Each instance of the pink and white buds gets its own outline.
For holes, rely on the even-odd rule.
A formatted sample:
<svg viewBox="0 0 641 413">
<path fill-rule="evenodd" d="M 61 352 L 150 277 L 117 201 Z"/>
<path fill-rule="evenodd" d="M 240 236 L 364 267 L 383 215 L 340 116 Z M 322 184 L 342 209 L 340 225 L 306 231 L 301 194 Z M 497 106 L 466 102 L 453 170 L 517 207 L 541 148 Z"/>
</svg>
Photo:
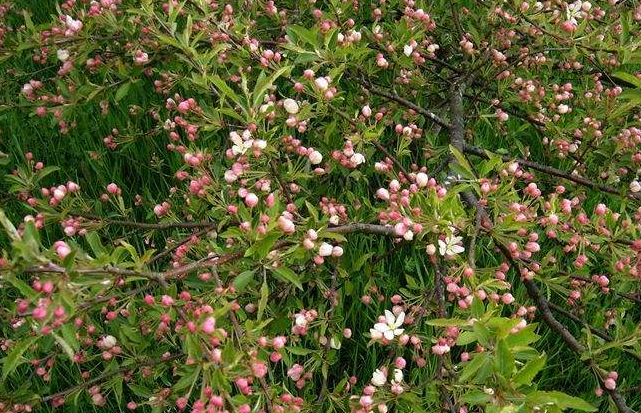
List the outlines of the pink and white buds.
<svg viewBox="0 0 641 413">
<path fill-rule="evenodd" d="M 294 115 L 298 113 L 299 109 L 298 103 L 294 100 L 290 98 L 283 100 L 283 106 L 286 111 L 290 114 Z"/>
<path fill-rule="evenodd" d="M 388 190 L 384 188 L 379 188 L 376 193 L 377 197 L 380 199 L 385 200 L 389 200 L 390 196 L 390 194 Z"/>
<path fill-rule="evenodd" d="M 323 158 L 321 153 L 315 150 L 308 155 L 311 164 L 316 165 L 321 163 Z"/>
<path fill-rule="evenodd" d="M 207 317 L 201 325 L 201 330 L 206 334 L 211 334 L 215 331 L 216 327 L 215 318 L 211 317 Z"/>
<path fill-rule="evenodd" d="M 323 92 L 325 92 L 328 88 L 329 87 L 329 83 L 326 77 L 318 77 L 314 82 L 316 88 Z"/>
<path fill-rule="evenodd" d="M 244 200 L 246 205 L 250 208 L 252 208 L 256 206 L 257 205 L 259 201 L 258 196 L 253 193 L 250 193 L 246 195 L 245 200 Z"/>
<path fill-rule="evenodd" d="M 436 254 L 437 249 L 435 245 L 433 244 L 428 244 L 426 248 L 426 253 L 430 256 L 432 256 Z"/>
<path fill-rule="evenodd" d="M 427 186 L 428 184 L 429 179 L 428 175 L 422 172 L 418 172 L 416 176 L 416 184 L 420 187 L 422 188 Z"/>
<path fill-rule="evenodd" d="M 110 335 L 107 335 L 99 341 L 99 347 L 103 349 L 104 350 L 108 350 L 114 347 L 117 343 L 117 342 L 116 338 Z"/>
<path fill-rule="evenodd" d="M 63 241 L 56 241 L 53 246 L 56 252 L 56 253 L 61 260 L 65 258 L 71 253 L 71 249 L 67 243 Z"/>
<path fill-rule="evenodd" d="M 320 246 L 318 252 L 318 254 L 322 257 L 324 257 L 331 256 L 333 251 L 333 247 L 330 243 L 323 242 Z"/>
<path fill-rule="evenodd" d="M 108 192 L 109 193 L 113 195 L 118 194 L 119 190 L 118 186 L 114 183 L 109 183 L 106 188 Z"/>
</svg>

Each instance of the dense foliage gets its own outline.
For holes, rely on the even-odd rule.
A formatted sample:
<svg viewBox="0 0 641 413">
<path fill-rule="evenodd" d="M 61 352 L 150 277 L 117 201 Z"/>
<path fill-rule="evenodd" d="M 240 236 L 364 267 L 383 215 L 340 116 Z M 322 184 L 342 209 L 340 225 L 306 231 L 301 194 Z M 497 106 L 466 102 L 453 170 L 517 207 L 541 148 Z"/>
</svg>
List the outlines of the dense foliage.
<svg viewBox="0 0 641 413">
<path fill-rule="evenodd" d="M 0 182 L 0 311 L 0 412 L 74 411 L 303 412 L 517 412 L 606 411 L 626 413 L 641 409 L 641 127 L 637 110 L 641 100 L 641 4 L 628 0 L 561 1 L 499 0 L 167 0 L 17 0 L 0 3 L 0 161 L 6 173 Z"/>
</svg>

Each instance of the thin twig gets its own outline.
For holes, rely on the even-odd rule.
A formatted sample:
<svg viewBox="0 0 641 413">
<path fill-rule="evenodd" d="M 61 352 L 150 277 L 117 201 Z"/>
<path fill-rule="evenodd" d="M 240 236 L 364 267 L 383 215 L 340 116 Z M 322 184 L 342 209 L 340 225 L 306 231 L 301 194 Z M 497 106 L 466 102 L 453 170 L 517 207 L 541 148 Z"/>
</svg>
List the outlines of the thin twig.
<svg viewBox="0 0 641 413">
<path fill-rule="evenodd" d="M 519 158 L 514 158 L 507 155 L 500 155 L 502 160 L 505 162 L 517 162 L 519 165 L 534 169 L 547 174 L 566 179 L 575 183 L 588 187 L 600 190 L 600 191 L 612 194 L 625 196 L 632 199 L 639 199 L 641 195 L 637 193 L 628 193 L 624 191 L 623 192 L 614 187 L 607 185 L 603 185 L 589 179 L 580 177 L 559 169 L 531 161 Z M 466 144 L 463 147 L 463 151 L 466 153 L 475 155 L 485 159 L 489 159 L 489 155 L 487 154 L 485 149 Z"/>
<path fill-rule="evenodd" d="M 372 93 L 396 102 L 408 108 L 413 110 L 434 122 L 447 129 L 450 129 L 451 126 L 444 120 L 437 115 L 430 111 L 419 106 L 412 102 L 393 93 L 385 91 L 374 86 L 364 81 L 360 81 L 363 87 Z"/>
<path fill-rule="evenodd" d="M 164 250 L 150 258 L 151 259 L 145 263 L 148 265 L 150 265 L 155 262 L 172 253 L 183 245 L 187 243 L 195 237 L 199 237 L 208 233 L 210 230 L 209 228 L 205 228 L 184 238 L 176 244 Z"/>
<path fill-rule="evenodd" d="M 76 211 L 71 211 L 69 215 L 80 217 L 109 224 L 119 225 L 124 227 L 128 227 L 146 229 L 163 229 L 186 228 L 208 228 L 217 224 L 213 222 L 186 222 L 164 223 L 144 223 L 127 220 L 119 220 L 106 218 L 93 214 Z"/>
<path fill-rule="evenodd" d="M 602 339 L 607 342 L 611 342 L 615 341 L 609 334 L 590 325 L 582 320 L 574 314 L 555 304 L 550 302 L 548 302 L 549 307 L 554 311 L 573 321 L 586 327 L 594 334 Z M 635 353 L 624 348 L 623 350 L 625 354 L 627 354 L 639 362 L 641 362 L 641 356 Z"/>
</svg>

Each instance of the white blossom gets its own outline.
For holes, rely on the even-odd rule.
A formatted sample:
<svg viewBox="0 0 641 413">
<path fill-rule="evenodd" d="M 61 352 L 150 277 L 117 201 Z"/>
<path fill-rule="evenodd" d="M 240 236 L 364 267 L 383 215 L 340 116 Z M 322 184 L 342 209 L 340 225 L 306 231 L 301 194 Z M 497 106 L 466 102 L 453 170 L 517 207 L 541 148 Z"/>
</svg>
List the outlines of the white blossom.
<svg viewBox="0 0 641 413">
<path fill-rule="evenodd" d="M 401 312 L 396 318 L 391 311 L 385 309 L 385 323 L 376 323 L 373 329 L 370 329 L 370 333 L 372 334 L 372 337 L 379 337 L 381 334 L 385 339 L 390 340 L 394 339 L 394 337 L 401 335 L 404 331 L 404 329 L 398 327 L 402 326 L 405 318 L 405 313 Z"/>
<path fill-rule="evenodd" d="M 294 100 L 290 98 L 283 100 L 283 106 L 288 113 L 290 114 L 294 114 L 298 113 L 299 109 L 299 107 L 298 103 Z"/>
<path fill-rule="evenodd" d="M 381 386 L 385 384 L 387 380 L 386 374 L 382 371 L 380 369 L 376 369 L 378 370 L 375 370 L 372 377 L 371 382 L 374 386 Z"/>
<path fill-rule="evenodd" d="M 439 248 L 439 252 L 442 256 L 449 255 L 454 255 L 459 254 L 465 251 L 465 248 L 459 245 L 458 244 L 462 241 L 462 237 L 456 236 L 447 236 L 444 241 L 438 239 Z"/>
</svg>

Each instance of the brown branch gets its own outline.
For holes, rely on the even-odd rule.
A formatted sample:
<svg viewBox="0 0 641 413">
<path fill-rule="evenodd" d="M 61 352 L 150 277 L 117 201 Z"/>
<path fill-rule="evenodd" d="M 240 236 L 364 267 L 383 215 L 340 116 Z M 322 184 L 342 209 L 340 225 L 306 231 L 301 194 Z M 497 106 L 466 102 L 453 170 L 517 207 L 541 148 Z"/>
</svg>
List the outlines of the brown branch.
<svg viewBox="0 0 641 413">
<path fill-rule="evenodd" d="M 450 138 L 450 142 L 452 146 L 462 152 L 465 146 L 465 120 L 463 110 L 463 105 L 462 101 L 465 84 L 457 81 L 452 86 L 449 100 L 451 115 Z M 482 226 L 486 227 L 491 225 L 491 221 L 484 207 L 480 205 L 478 199 L 474 193 L 469 189 L 464 191 L 460 194 L 462 201 L 476 211 L 476 219 L 480 221 Z M 456 158 L 451 158 L 450 163 L 457 163 Z"/>
<path fill-rule="evenodd" d="M 386 235 L 384 236 L 398 237 L 393 227 L 389 226 L 374 224 L 356 223 L 351 224 L 347 224 L 342 226 L 334 227 L 327 228 L 327 231 L 340 234 L 360 233 L 369 234 Z"/>
<path fill-rule="evenodd" d="M 615 341 L 611 336 L 604 331 L 598 329 L 588 324 L 572 313 L 557 305 L 553 303 L 548 302 L 549 307 L 554 311 L 573 321 L 586 327 L 594 334 L 602 339 L 607 342 L 611 342 Z M 641 362 L 641 356 L 637 354 L 626 349 L 623 349 L 624 353 L 625 353 L 639 362 Z"/>
<path fill-rule="evenodd" d="M 434 262 L 435 276 L 435 284 L 434 291 L 437 301 L 438 313 L 438 317 L 442 319 L 447 317 L 445 302 L 444 278 L 439 267 L 438 262 Z M 456 413 L 456 410 L 445 387 L 442 383 L 438 384 L 440 394 L 451 413 Z M 437 378 L 440 382 L 443 378 L 443 371 L 445 360 L 445 356 L 441 354 L 437 356 Z"/>
<path fill-rule="evenodd" d="M 452 15 L 452 18 L 459 38 L 462 38 L 464 34 L 460 21 L 458 10 L 456 7 L 455 2 L 454 0 L 451 0 L 450 3 Z"/>
<path fill-rule="evenodd" d="M 150 260 L 146 262 L 146 265 L 149 265 L 155 262 L 172 253 L 183 245 L 187 243 L 194 237 L 199 237 L 206 234 L 210 231 L 209 227 L 202 230 L 192 234 L 184 238 L 176 244 L 171 247 L 167 248 L 166 249 L 150 258 Z"/>
<path fill-rule="evenodd" d="M 186 228 L 209 228 L 217 224 L 213 222 L 187 222 L 165 223 L 144 223 L 127 220 L 119 220 L 106 218 L 93 214 L 76 211 L 71 211 L 69 215 L 80 217 L 95 221 L 99 221 L 104 223 L 118 225 L 125 227 L 148 229 L 163 229 Z"/>
<path fill-rule="evenodd" d="M 568 329 L 555 318 L 551 311 L 546 298 L 542 295 L 534 282 L 528 279 L 522 280 L 531 299 L 535 301 L 544 321 L 555 333 L 559 335 L 568 347 L 578 354 L 583 354 L 586 350 L 584 346 L 572 335 Z M 464 133 L 464 121 L 462 103 L 462 97 L 464 85 L 455 82 L 452 88 L 452 92 L 450 96 L 450 102 L 452 118 L 451 137 L 451 144 L 462 152 L 465 150 Z M 472 208 L 476 209 L 476 214 L 483 213 L 483 217 L 489 221 L 489 217 L 474 195 L 470 190 L 467 195 L 463 192 L 461 197 L 465 204 Z M 628 407 L 624 398 L 616 389 L 610 390 L 606 388 L 611 398 L 617 407 L 620 413 L 633 413 L 633 411 Z M 518 269 L 520 265 L 513 259 L 507 247 L 498 240 L 493 237 L 495 243 L 506 258 Z M 585 361 L 591 366 L 594 366 L 594 360 L 590 358 Z M 601 386 L 603 384 L 603 379 L 599 378 Z"/>
<path fill-rule="evenodd" d="M 146 278 L 156 282 L 164 288 L 168 287 L 167 280 L 173 278 L 190 273 L 197 270 L 215 265 L 220 265 L 243 257 L 246 251 L 246 249 L 220 256 L 209 256 L 202 259 L 174 269 L 162 272 L 142 271 L 126 269 L 109 265 L 103 267 L 91 268 L 83 268 L 72 270 L 80 274 L 108 274 L 120 276 L 138 276 Z M 381 225 L 356 223 L 337 227 L 327 228 L 326 231 L 342 234 L 358 233 L 383 235 L 395 237 L 396 233 L 392 227 Z M 63 274 L 67 273 L 67 269 L 51 262 L 47 264 L 28 268 L 23 271 L 27 273 L 56 273 Z M 274 244 L 273 249 L 277 250 L 287 246 L 293 245 L 292 241 L 280 240 Z"/>
<path fill-rule="evenodd" d="M 580 355 L 586 352 L 586 348 L 579 342 L 565 326 L 556 319 L 552 313 L 548 300 L 542 295 L 534 282 L 528 279 L 523 279 L 522 281 L 526 288 L 527 292 L 531 299 L 535 302 L 543 320 L 564 342 L 571 350 Z M 606 389 L 617 408 L 620 413 L 635 413 L 627 405 L 625 399 L 616 389 L 610 390 Z M 518 269 L 520 268 L 519 264 L 512 258 L 510 253 L 506 246 L 505 246 L 495 239 L 495 243 L 504 256 Z M 584 361 L 593 368 L 595 364 L 594 360 L 590 358 Z M 600 385 L 604 387 L 602 378 L 599 376 Z"/>
<path fill-rule="evenodd" d="M 600 191 L 616 195 L 622 195 L 621 191 L 609 185 L 603 185 L 589 179 L 573 175 L 568 172 L 552 167 L 535 162 L 519 158 L 514 158 L 507 155 L 500 155 L 502 160 L 505 162 L 517 162 L 519 165 L 531 168 L 547 174 L 562 178 L 584 186 L 600 190 Z M 483 148 L 477 147 L 471 145 L 465 144 L 462 149 L 466 153 L 475 155 L 485 159 L 489 159 L 489 156 Z M 633 199 L 639 199 L 641 195 L 636 193 L 630 193 L 624 192 L 623 196 Z"/>
<path fill-rule="evenodd" d="M 423 108 L 408 100 L 397 95 L 397 94 L 385 91 L 374 86 L 367 82 L 361 80 L 360 82 L 364 88 L 374 94 L 396 102 L 422 115 L 432 121 L 447 129 L 451 127 L 447 122 L 432 112 Z"/>
<path fill-rule="evenodd" d="M 126 269 L 110 265 L 98 268 L 84 268 L 72 270 L 80 274 L 107 274 L 119 276 L 138 276 L 146 278 L 156 282 L 164 288 L 169 288 L 166 279 L 166 273 L 146 271 L 141 271 Z M 24 270 L 27 273 L 52 273 L 65 274 L 69 271 L 65 268 L 57 265 L 53 263 L 49 263 L 44 265 L 28 268 Z"/>
</svg>

